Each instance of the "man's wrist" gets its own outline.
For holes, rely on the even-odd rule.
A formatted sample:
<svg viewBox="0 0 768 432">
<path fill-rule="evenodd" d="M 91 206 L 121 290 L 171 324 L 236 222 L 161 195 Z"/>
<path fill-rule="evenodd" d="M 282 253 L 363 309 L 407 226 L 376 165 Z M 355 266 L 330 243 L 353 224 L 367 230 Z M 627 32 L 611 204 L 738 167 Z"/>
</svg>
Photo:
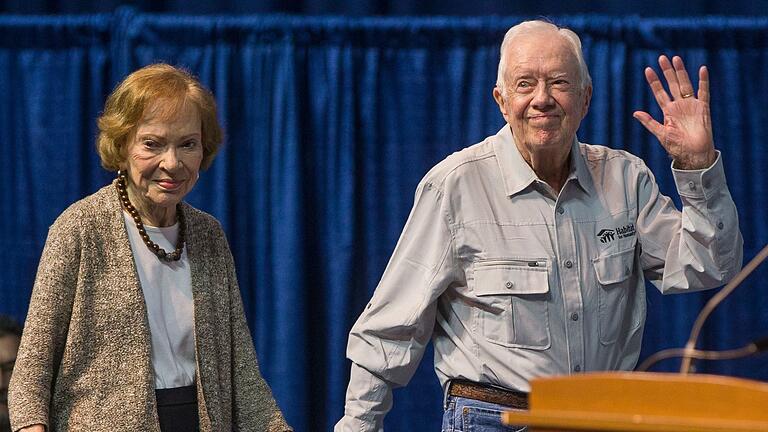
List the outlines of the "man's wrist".
<svg viewBox="0 0 768 432">
<path fill-rule="evenodd" d="M 705 155 L 698 157 L 693 157 L 677 158 L 673 160 L 673 168 L 680 170 L 701 170 L 709 168 L 717 161 L 717 152 L 713 150 Z"/>
</svg>

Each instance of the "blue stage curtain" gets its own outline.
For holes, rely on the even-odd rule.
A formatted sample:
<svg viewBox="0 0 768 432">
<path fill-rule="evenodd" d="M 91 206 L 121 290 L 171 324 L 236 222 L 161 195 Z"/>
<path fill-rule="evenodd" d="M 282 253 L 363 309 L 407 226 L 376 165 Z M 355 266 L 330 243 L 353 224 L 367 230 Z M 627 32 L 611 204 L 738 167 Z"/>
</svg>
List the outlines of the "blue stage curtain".
<svg viewBox="0 0 768 432">
<path fill-rule="evenodd" d="M 656 17 L 687 17 L 707 15 L 752 16 L 766 15 L 766 0 L 749 1 L 691 0 L 680 2 L 671 2 L 667 0 L 622 0 L 576 1 L 565 2 L 561 0 L 476 0 L 472 1 L 460 0 L 289 0 L 198 0 L 194 1 L 178 0 L 1 0 L 0 13 L 41 14 L 62 14 L 111 12 L 122 5 L 129 5 L 145 12 L 157 13 L 192 14 L 253 14 L 257 13 L 328 14 L 355 16 L 459 16 L 488 15 L 547 16 L 570 15 L 582 13 L 620 15 L 631 14 Z"/>
<path fill-rule="evenodd" d="M 190 69 L 215 92 L 227 135 L 223 150 L 188 199 L 221 220 L 232 246 L 247 315 L 263 371 L 290 423 L 299 431 L 329 430 L 341 415 L 350 362 L 345 359 L 347 332 L 374 290 L 407 217 L 417 182 L 436 161 L 495 132 L 504 124 L 491 95 L 496 76 L 499 44 L 506 29 L 520 20 L 513 18 L 304 18 L 288 16 L 178 16 L 143 14 L 125 8 L 113 14 L 71 17 L 0 17 L 0 217 L 0 258 L 5 276 L 0 287 L 0 311 L 24 319 L 38 259 L 50 222 L 72 202 L 98 189 L 112 178 L 100 167 L 94 148 L 95 120 L 109 91 L 127 72 L 160 60 Z M 692 76 L 701 63 L 710 66 L 715 142 L 722 153 L 732 194 L 739 208 L 747 260 L 768 241 L 768 226 L 764 219 L 768 158 L 762 148 L 768 137 L 768 19 L 653 19 L 576 16 L 555 20 L 580 34 L 594 83 L 593 103 L 578 135 L 582 141 L 626 149 L 646 159 L 666 194 L 676 196 L 667 157 L 660 145 L 630 115 L 639 108 L 661 117 L 643 77 L 643 67 L 655 64 L 659 53 L 682 55 Z M 716 349 L 740 346 L 768 333 L 768 290 L 764 287 L 768 266 L 764 266 L 718 310 L 706 327 L 699 346 Z M 408 387 L 395 391 L 395 407 L 385 423 L 390 431 L 439 430 L 442 395 L 432 368 L 431 350 Z M 644 356 L 663 348 L 683 345 L 696 314 L 712 293 L 662 297 L 650 286 Z M 767 380 L 765 356 L 747 360 L 700 364 L 701 370 Z M 674 370 L 680 363 L 667 361 L 659 369 Z"/>
</svg>

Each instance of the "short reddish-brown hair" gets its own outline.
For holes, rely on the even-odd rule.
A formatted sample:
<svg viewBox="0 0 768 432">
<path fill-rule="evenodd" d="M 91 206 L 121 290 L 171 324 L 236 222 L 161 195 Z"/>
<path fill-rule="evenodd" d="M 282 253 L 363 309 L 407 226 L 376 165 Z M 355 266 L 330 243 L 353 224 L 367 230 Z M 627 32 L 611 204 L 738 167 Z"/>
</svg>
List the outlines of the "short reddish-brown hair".
<svg viewBox="0 0 768 432">
<path fill-rule="evenodd" d="M 170 118 L 187 102 L 192 102 L 200 113 L 203 154 L 201 168 L 206 169 L 210 166 L 223 140 L 223 132 L 217 117 L 216 103 L 212 93 L 201 84 L 198 79 L 185 70 L 167 64 L 159 63 L 146 66 L 128 75 L 107 98 L 103 113 L 98 119 L 99 132 L 96 143 L 102 166 L 109 171 L 118 171 L 126 162 L 126 142 L 150 107 L 153 115 Z"/>
</svg>

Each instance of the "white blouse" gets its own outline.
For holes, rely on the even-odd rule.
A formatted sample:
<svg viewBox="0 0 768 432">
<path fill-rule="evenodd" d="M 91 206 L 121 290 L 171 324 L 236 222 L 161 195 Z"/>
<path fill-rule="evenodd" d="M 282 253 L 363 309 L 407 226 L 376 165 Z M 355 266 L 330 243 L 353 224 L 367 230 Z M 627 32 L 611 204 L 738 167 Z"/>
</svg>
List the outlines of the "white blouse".
<svg viewBox="0 0 768 432">
<path fill-rule="evenodd" d="M 140 282 L 146 303 L 151 339 L 152 364 L 154 369 L 155 389 L 162 389 L 193 385 L 196 369 L 194 331 L 194 309 L 189 262 L 185 248 L 179 261 L 166 262 L 161 260 L 145 245 L 131 216 L 125 210 L 123 214 Z M 154 227 L 143 225 L 150 238 L 168 253 L 175 249 L 179 230 L 178 223 L 169 227 Z"/>
</svg>

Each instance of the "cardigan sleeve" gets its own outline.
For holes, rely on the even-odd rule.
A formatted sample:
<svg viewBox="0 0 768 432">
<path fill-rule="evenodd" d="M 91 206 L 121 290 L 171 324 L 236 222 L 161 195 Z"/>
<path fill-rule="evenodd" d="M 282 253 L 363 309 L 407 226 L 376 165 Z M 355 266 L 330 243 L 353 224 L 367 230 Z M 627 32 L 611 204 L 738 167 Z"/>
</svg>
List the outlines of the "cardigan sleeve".
<svg viewBox="0 0 768 432">
<path fill-rule="evenodd" d="M 49 410 L 55 378 L 66 340 L 77 284 L 81 252 L 81 241 L 77 215 L 67 210 L 50 227 L 36 276 L 22 338 L 9 388 L 8 399 L 11 424 L 14 431 L 35 424 L 43 424 L 49 429 Z"/>
<path fill-rule="evenodd" d="M 293 431 L 284 418 L 272 395 L 270 387 L 260 373 L 252 338 L 245 319 L 241 296 L 231 253 L 226 245 L 227 267 L 229 286 L 230 311 L 232 338 L 232 356 L 233 422 L 235 431 L 265 430 L 271 432 L 289 432 Z"/>
</svg>

